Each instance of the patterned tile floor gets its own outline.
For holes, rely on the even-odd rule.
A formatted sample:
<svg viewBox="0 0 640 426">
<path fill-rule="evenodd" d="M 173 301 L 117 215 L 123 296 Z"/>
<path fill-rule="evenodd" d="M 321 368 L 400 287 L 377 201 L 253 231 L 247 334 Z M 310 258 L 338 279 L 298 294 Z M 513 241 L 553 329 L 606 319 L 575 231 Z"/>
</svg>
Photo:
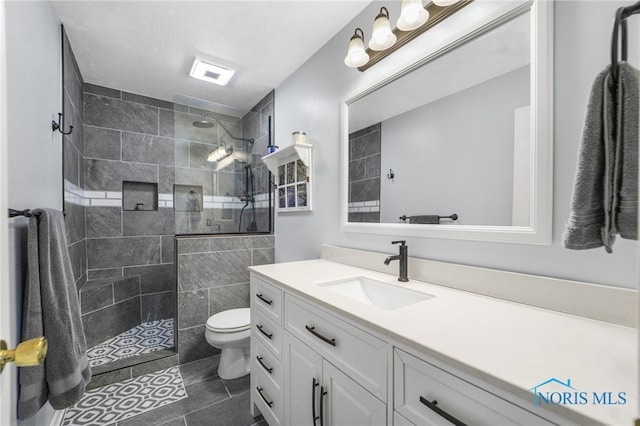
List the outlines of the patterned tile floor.
<svg viewBox="0 0 640 426">
<path fill-rule="evenodd" d="M 79 402 L 65 411 L 62 426 L 104 426 L 116 424 L 120 421 L 176 402 L 188 397 L 185 388 L 178 366 L 123 381 L 92 390 L 86 392 Z"/>
<path fill-rule="evenodd" d="M 97 345 L 89 349 L 87 353 L 91 367 L 99 366 L 111 362 L 164 349 L 172 348 L 174 345 L 174 319 L 166 319 L 149 322 L 145 322 L 123 333 Z"/>
<path fill-rule="evenodd" d="M 178 366 L 188 397 L 165 406 L 159 407 L 142 414 L 115 423 L 110 426 L 263 426 L 268 426 L 262 417 L 252 418 L 249 412 L 250 404 L 249 400 L 250 376 L 246 376 L 235 380 L 222 380 L 217 375 L 217 367 L 219 355 Z"/>
<path fill-rule="evenodd" d="M 249 375 L 233 380 L 223 380 L 219 378 L 217 373 L 219 354 L 183 365 L 178 368 L 187 397 L 167 405 L 155 404 L 153 409 L 126 419 L 129 414 L 126 401 L 112 411 L 118 414 L 121 418 L 108 426 L 268 426 L 267 422 L 260 416 L 254 419 L 249 412 Z M 130 381 L 127 380 L 100 388 L 95 391 L 105 390 L 124 384 Z M 68 422 L 65 426 L 96 425 L 99 423 L 80 423 Z"/>
</svg>

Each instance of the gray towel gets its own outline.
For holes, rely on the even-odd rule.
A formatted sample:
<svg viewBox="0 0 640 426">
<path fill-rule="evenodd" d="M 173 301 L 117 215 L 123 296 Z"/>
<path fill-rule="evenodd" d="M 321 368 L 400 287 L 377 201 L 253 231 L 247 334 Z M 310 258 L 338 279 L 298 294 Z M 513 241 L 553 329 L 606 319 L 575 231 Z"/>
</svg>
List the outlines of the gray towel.
<svg viewBox="0 0 640 426">
<path fill-rule="evenodd" d="M 81 320 L 80 308 L 74 278 L 67 246 L 63 216 L 61 212 L 51 209 L 37 209 L 29 220 L 28 233 L 28 258 L 27 281 L 24 292 L 22 319 L 22 340 L 43 336 L 47 338 L 49 347 L 47 356 L 43 365 L 19 369 L 19 380 L 20 388 L 18 404 L 18 419 L 25 419 L 36 414 L 48 399 L 54 409 L 62 409 L 73 405 L 81 398 L 90 379 L 91 374 L 86 353 L 86 342 Z"/>
<path fill-rule="evenodd" d="M 612 79 L 608 67 L 598 74 L 592 86 L 579 153 L 577 170 L 572 197 L 570 214 L 564 237 L 564 247 L 571 249 L 587 249 L 604 246 L 609 254 L 618 231 L 622 237 L 635 239 L 637 235 L 637 220 L 638 104 L 638 71 L 626 63 L 620 63 L 617 94 L 615 100 Z"/>
<path fill-rule="evenodd" d="M 439 216 L 437 215 L 418 215 L 416 216 L 410 216 L 410 224 L 438 224 L 440 223 Z"/>
</svg>

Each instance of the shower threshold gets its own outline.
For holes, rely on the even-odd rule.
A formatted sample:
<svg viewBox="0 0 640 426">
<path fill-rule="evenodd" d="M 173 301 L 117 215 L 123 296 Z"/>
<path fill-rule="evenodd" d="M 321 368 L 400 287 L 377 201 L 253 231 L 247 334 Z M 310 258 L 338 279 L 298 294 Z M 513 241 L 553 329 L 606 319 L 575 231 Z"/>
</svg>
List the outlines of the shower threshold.
<svg viewBox="0 0 640 426">
<path fill-rule="evenodd" d="M 87 354 L 89 361 L 91 367 L 96 367 L 136 356 L 148 354 L 165 349 L 169 349 L 174 347 L 174 319 L 167 319 L 148 322 L 144 322 L 129 330 L 88 349 Z"/>
</svg>

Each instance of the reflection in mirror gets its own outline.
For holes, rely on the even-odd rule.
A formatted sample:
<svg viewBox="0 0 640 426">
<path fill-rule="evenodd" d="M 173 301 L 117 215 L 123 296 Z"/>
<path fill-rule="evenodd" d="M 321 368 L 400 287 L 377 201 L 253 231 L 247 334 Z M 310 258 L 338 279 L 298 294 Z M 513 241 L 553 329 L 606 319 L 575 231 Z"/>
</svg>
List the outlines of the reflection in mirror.
<svg viewBox="0 0 640 426">
<path fill-rule="evenodd" d="M 388 62 L 387 71 L 366 76 L 358 90 L 346 97 L 342 105 L 341 227 L 342 231 L 388 235 L 536 244 L 550 244 L 552 235 L 553 165 L 553 60 L 553 3 L 545 0 L 514 0 L 506 2 L 474 2 L 465 9 L 465 18 L 444 26 L 438 36 L 416 40 L 418 44 L 397 62 Z"/>
<path fill-rule="evenodd" d="M 349 156 L 348 173 L 348 222 L 505 226 L 529 226 L 531 222 L 531 183 L 530 170 L 532 146 L 530 123 L 531 85 L 531 13 L 527 11 L 349 104 L 348 109 Z"/>
</svg>

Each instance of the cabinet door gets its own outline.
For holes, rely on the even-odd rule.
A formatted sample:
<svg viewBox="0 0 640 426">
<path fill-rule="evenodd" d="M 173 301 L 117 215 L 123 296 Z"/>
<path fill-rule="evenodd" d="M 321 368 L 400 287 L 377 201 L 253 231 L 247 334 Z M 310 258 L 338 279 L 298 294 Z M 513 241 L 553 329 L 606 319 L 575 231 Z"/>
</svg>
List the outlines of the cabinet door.
<svg viewBox="0 0 640 426">
<path fill-rule="evenodd" d="M 285 391 L 285 424 L 299 426 L 321 424 L 314 421 L 314 416 L 319 417 L 319 404 L 322 375 L 322 358 L 314 351 L 291 335 L 285 332 L 284 343 Z"/>
<path fill-rule="evenodd" d="M 326 394 L 322 395 L 324 408 L 324 425 L 339 426 L 387 425 L 386 405 L 330 363 L 324 360 L 322 386 Z"/>
</svg>

